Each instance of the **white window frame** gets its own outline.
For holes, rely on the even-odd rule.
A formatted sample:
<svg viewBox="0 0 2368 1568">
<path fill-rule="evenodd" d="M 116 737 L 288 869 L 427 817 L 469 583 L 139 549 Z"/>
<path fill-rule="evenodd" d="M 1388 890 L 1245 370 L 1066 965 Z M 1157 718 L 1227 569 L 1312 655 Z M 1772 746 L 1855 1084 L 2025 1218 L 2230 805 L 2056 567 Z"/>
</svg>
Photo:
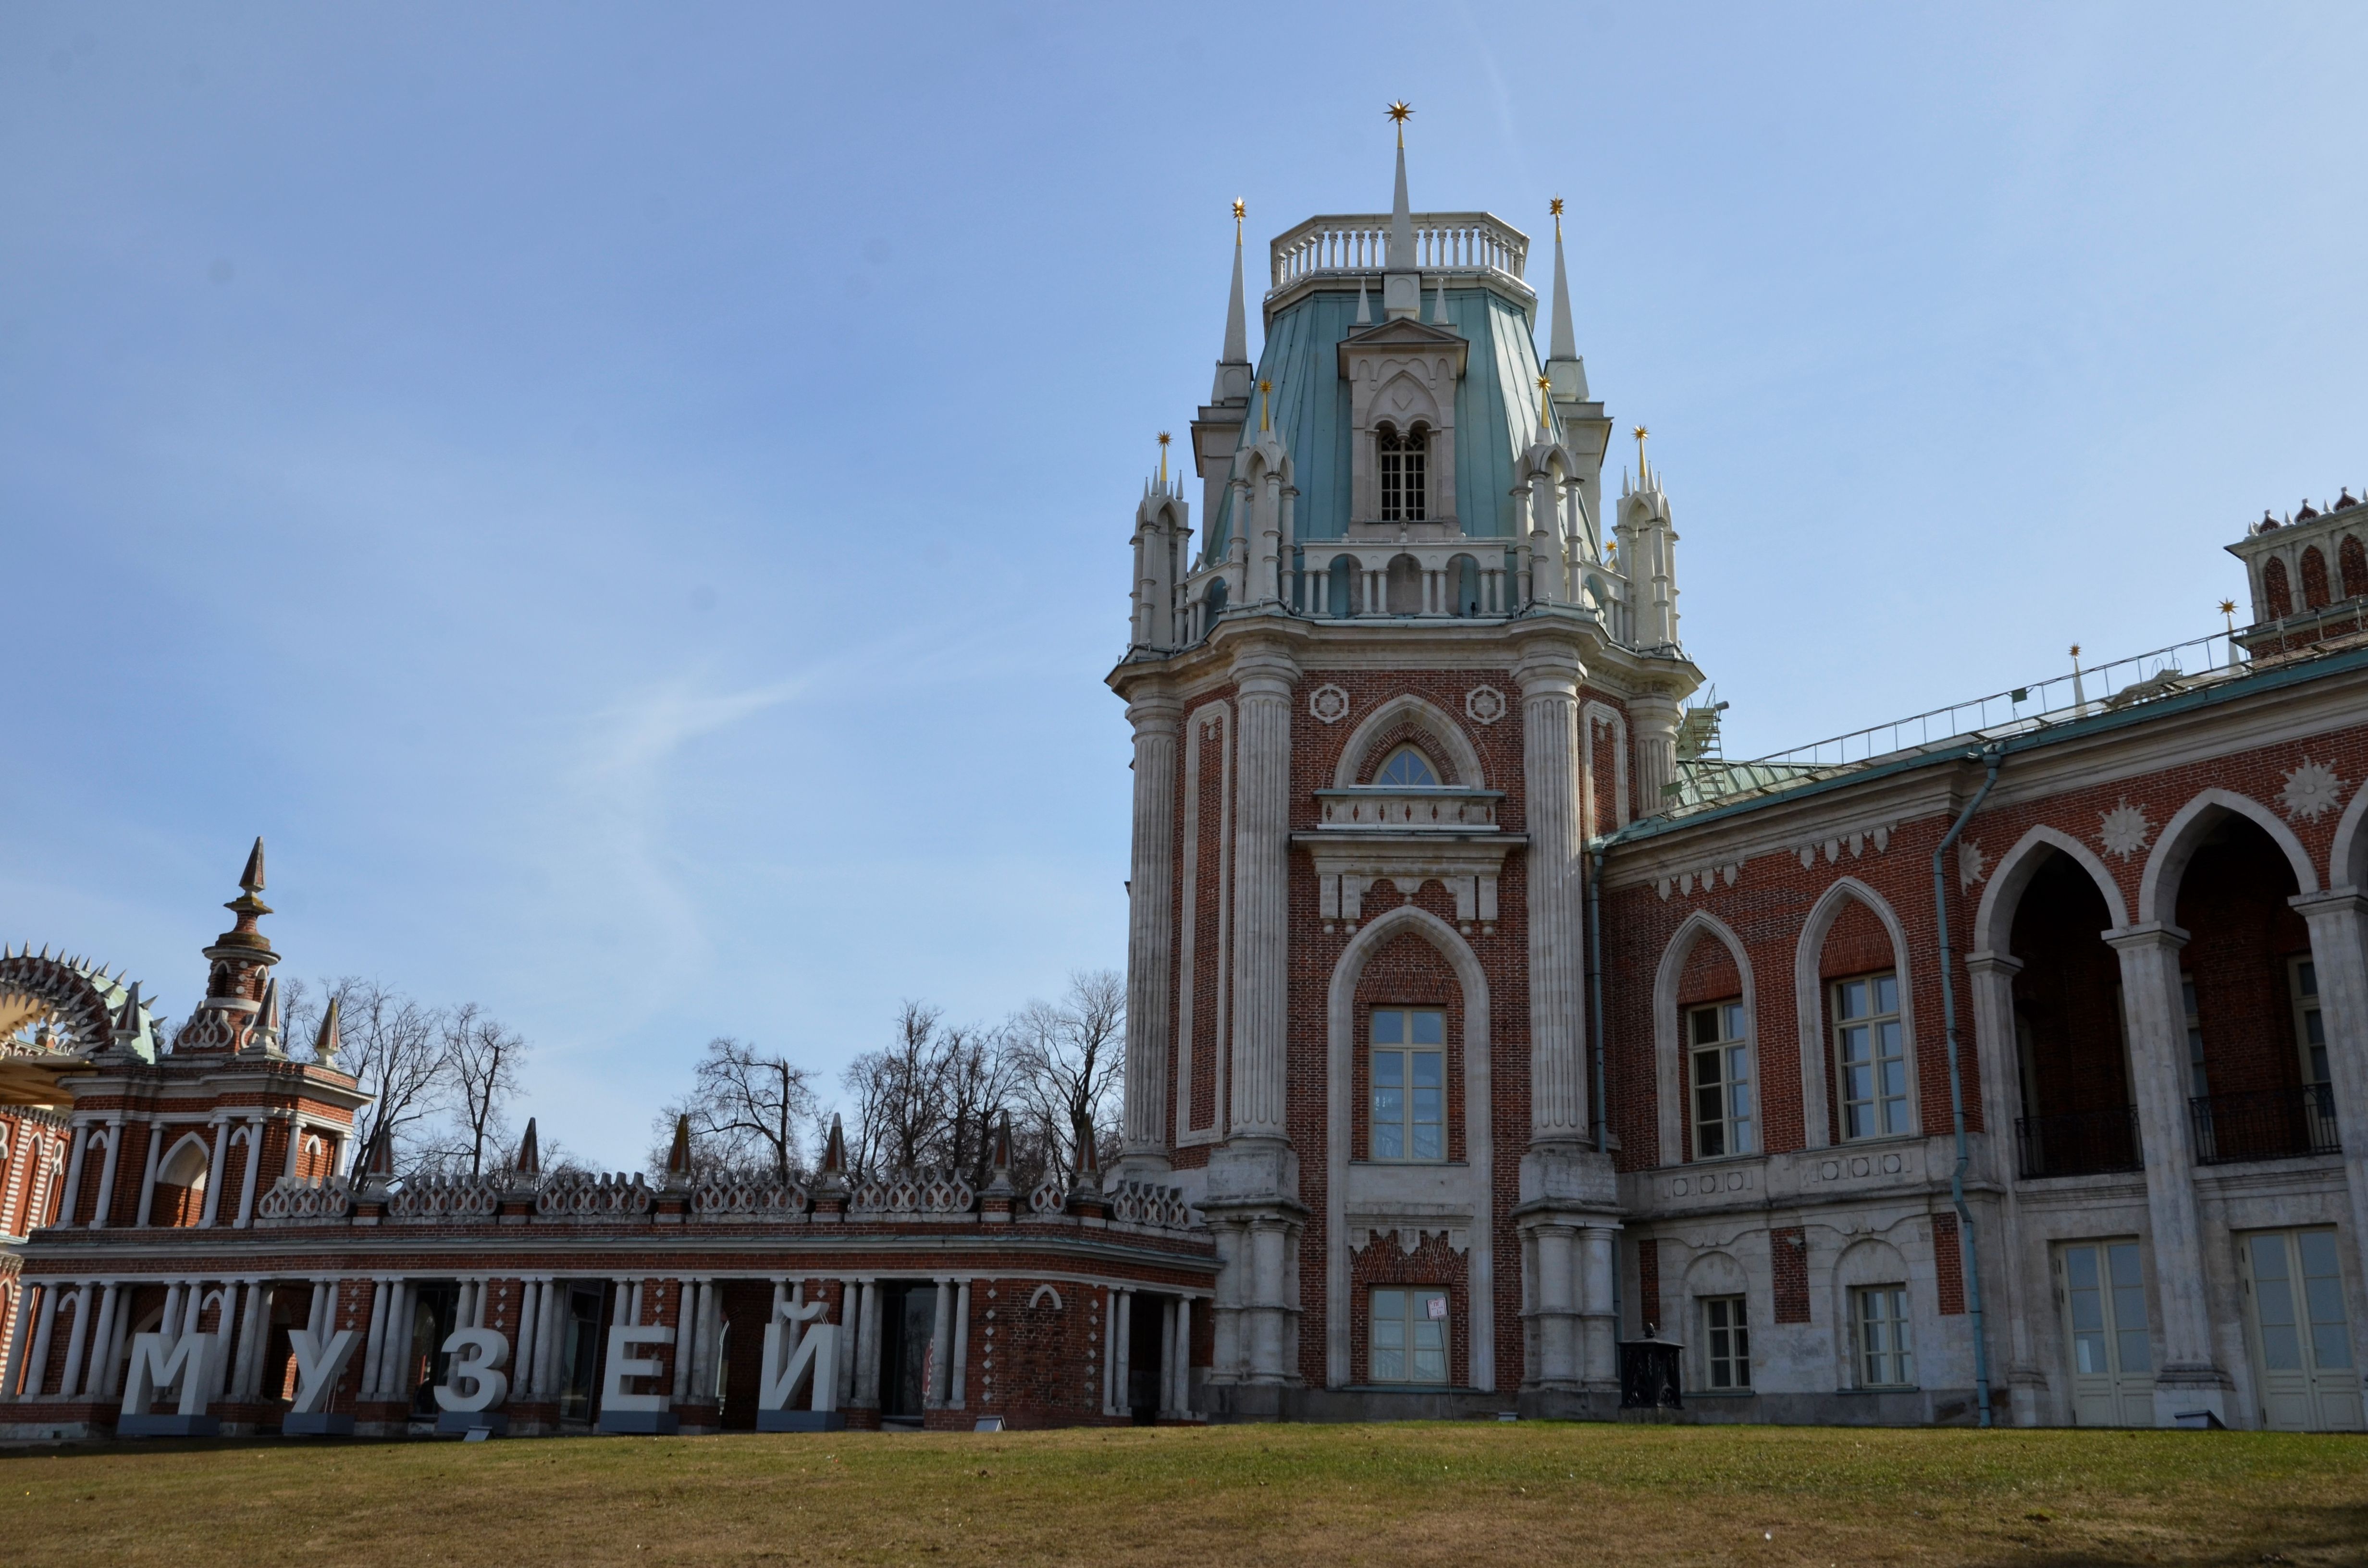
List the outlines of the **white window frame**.
<svg viewBox="0 0 2368 1568">
<path fill-rule="evenodd" d="M 1835 1111 L 1841 1124 L 1838 1143 L 1913 1136 L 1917 1127 L 1915 1080 L 1909 1055 L 1899 979 L 1896 970 L 1883 970 L 1834 981 L 1828 986 L 1828 1006 L 1832 1021 L 1829 1051 L 1835 1075 Z M 1868 1032 L 1873 1096 L 1863 1102 L 1852 1099 L 1845 1042 L 1850 1031 L 1861 1028 Z M 1893 1059 L 1881 1053 L 1882 1025 L 1890 1025 L 1900 1072 L 1900 1092 L 1896 1096 L 1885 1093 L 1880 1073 L 1884 1062 Z M 1867 986 L 1870 1010 L 1861 1016 L 1845 1017 L 1843 1007 L 1848 987 Z M 1862 1105 L 1868 1107 L 1877 1126 L 1867 1131 L 1851 1131 L 1853 1108 Z M 1875 1006 L 1884 982 L 1891 983 L 1891 1006 L 1885 1011 Z M 1896 1100 L 1898 1106 L 1900 1126 L 1884 1126 L 1886 1106 Z"/>
<path fill-rule="evenodd" d="M 1436 434 L 1428 426 L 1417 424 L 1403 431 L 1389 424 L 1379 426 L 1374 435 L 1376 498 L 1379 519 L 1383 522 L 1418 522 L 1429 520 L 1429 495 L 1431 465 L 1429 460 Z M 1415 471 L 1409 485 L 1406 472 L 1409 462 Z M 1394 458 L 1398 465 L 1394 475 L 1391 465 Z"/>
<path fill-rule="evenodd" d="M 2287 965 L 2290 997 L 2303 1082 L 2307 1085 L 2330 1082 L 2320 988 L 2317 983 L 2315 958 L 2310 952 L 2291 956 Z"/>
<path fill-rule="evenodd" d="M 1747 1393 L 1753 1391 L 1748 1297 L 1741 1294 L 1699 1297 L 1699 1311 L 1702 1335 L 1702 1392 L 1713 1393 Z"/>
<path fill-rule="evenodd" d="M 1445 1008 L 1407 1005 L 1372 1006 L 1367 1013 L 1367 1156 L 1372 1163 L 1399 1165 L 1442 1165 L 1449 1161 L 1447 1021 Z M 1429 1124 L 1417 1119 L 1415 1098 L 1417 1058 L 1434 1055 L 1438 1061 L 1438 1152 L 1435 1155 L 1416 1153 L 1417 1130 Z M 1381 1133 L 1384 1124 L 1379 1102 L 1382 1087 L 1381 1059 L 1385 1056 L 1395 1057 L 1399 1064 L 1397 1090 L 1403 1096 L 1403 1112 L 1395 1124 L 1400 1132 L 1399 1153 L 1383 1154 Z M 1383 1014 L 1394 1014 L 1404 1019 L 1402 1032 L 1409 1038 L 1397 1042 L 1376 1041 L 1375 1019 Z M 1414 1040 L 1415 1020 L 1419 1015 L 1438 1017 L 1440 1040 L 1436 1043 Z"/>
<path fill-rule="evenodd" d="M 1758 1153 L 1756 1132 L 1756 1077 L 1747 1014 L 1741 997 L 1686 1008 L 1684 1029 L 1691 1158 L 1697 1161 Z M 1702 1115 L 1702 1063 L 1707 1057 L 1718 1068 L 1716 1116 Z M 1705 1130 L 1716 1130 L 1721 1146 L 1715 1153 L 1705 1151 Z M 1702 1023 L 1708 1019 L 1718 1038 L 1701 1040 Z"/>
<path fill-rule="evenodd" d="M 1444 776 L 1439 766 L 1422 747 L 1408 741 L 1393 747 L 1375 768 L 1373 774 L 1374 787 L 1406 789 L 1440 788 Z M 1432 782 L 1429 785 L 1383 784 L 1383 777 L 1401 756 L 1412 755 L 1431 777 Z"/>
<path fill-rule="evenodd" d="M 1912 1300 L 1904 1282 L 1852 1288 L 1850 1297 L 1854 1369 L 1858 1386 L 1866 1390 L 1916 1388 Z M 1870 1312 L 1870 1308 L 1880 1306 L 1880 1312 Z"/>
<path fill-rule="evenodd" d="M 1372 1287 L 1368 1295 L 1368 1376 L 1372 1382 L 1436 1387 L 1452 1386 L 1452 1313 L 1451 1294 L 1445 1287 L 1395 1285 Z M 1435 1378 L 1423 1376 L 1419 1357 L 1436 1353 L 1439 1375 Z M 1394 1347 L 1400 1358 L 1395 1377 L 1383 1371 L 1383 1353 Z M 1395 1347 L 1384 1345 L 1383 1324 L 1395 1324 L 1401 1341 Z M 1386 1300 L 1395 1298 L 1397 1311 L 1385 1318 L 1383 1309 Z M 1442 1315 L 1432 1316 L 1429 1304 L 1434 1300 L 1445 1304 Z M 1435 1346 L 1421 1341 L 1436 1337 Z"/>
</svg>

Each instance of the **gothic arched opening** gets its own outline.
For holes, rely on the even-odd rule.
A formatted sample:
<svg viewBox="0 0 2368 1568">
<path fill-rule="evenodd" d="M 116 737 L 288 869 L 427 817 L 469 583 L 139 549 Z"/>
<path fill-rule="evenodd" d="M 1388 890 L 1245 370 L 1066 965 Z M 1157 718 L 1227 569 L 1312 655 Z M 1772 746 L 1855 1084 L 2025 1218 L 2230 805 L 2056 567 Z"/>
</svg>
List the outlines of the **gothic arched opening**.
<svg viewBox="0 0 2368 1568">
<path fill-rule="evenodd" d="M 2071 1176 L 2139 1168 L 2141 1161 L 2123 1028 L 2119 959 L 2100 935 L 2114 924 L 2100 890 L 2087 870 L 2062 851 L 2049 850 L 2023 890 L 2012 921 L 2009 951 L 2021 967 L 2013 981 L 2016 1067 L 2021 1111 L 2016 1126 L 2021 1174 L 2028 1177 Z"/>
</svg>

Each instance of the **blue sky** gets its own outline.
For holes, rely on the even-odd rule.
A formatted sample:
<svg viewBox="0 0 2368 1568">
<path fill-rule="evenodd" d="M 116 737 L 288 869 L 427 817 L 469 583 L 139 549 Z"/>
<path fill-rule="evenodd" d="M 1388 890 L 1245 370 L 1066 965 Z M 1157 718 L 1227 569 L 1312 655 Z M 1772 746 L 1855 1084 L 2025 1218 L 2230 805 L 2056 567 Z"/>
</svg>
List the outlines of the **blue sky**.
<svg viewBox="0 0 2368 1568">
<path fill-rule="evenodd" d="M 1219 346 L 1235 196 L 1258 241 L 1307 215 L 1386 206 L 1390 97 L 1413 100 L 1409 165 L 1417 207 L 1494 210 L 1543 240 L 1547 198 L 1566 197 L 1579 345 L 1615 420 L 1649 423 L 1678 515 L 1686 644 L 1730 702 L 1728 755 L 1757 754 L 2060 671 L 2066 644 L 2128 653 L 2215 630 L 2245 520 L 2368 481 L 2368 188 L 2358 116 L 2368 13 L 2354 6 L 65 6 L 0 9 L 0 557 L 8 590 L 10 761 L 0 771 L 0 931 L 120 961 L 183 1013 L 251 836 L 270 842 L 272 936 L 297 974 L 369 973 L 434 1002 L 476 998 L 535 1040 L 531 1110 L 572 1148 L 625 1164 L 712 1033 L 783 1046 L 827 1072 L 882 1039 L 900 996 L 987 1018 L 1123 955 L 1128 731 L 1101 679 L 1124 637 L 1126 538 L 1156 430 L 1187 423 Z"/>
</svg>

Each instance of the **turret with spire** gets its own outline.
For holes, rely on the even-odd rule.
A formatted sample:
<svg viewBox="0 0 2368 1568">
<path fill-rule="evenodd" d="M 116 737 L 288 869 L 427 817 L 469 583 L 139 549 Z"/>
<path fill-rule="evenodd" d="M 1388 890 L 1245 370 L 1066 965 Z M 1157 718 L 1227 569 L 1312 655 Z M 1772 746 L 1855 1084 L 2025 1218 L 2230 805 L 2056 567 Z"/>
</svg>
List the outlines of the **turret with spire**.
<svg viewBox="0 0 2368 1568">
<path fill-rule="evenodd" d="M 1201 407 L 1190 426 L 1195 467 L 1203 483 L 1203 517 L 1212 517 L 1248 414 L 1255 373 L 1247 348 L 1244 246 L 1247 203 L 1237 197 L 1231 204 L 1236 232 L 1223 349 L 1216 366 L 1211 403 Z"/>
<path fill-rule="evenodd" d="M 173 1041 L 175 1054 L 234 1051 L 249 1046 L 251 1037 L 263 1026 L 269 968 L 279 960 L 268 939 L 259 932 L 259 919 L 273 912 L 256 896 L 266 888 L 264 840 L 256 838 L 240 879 L 241 896 L 224 904 L 235 916 L 233 929 L 221 935 L 202 953 L 211 963 L 206 996 Z"/>
<path fill-rule="evenodd" d="M 1414 228 L 1411 218 L 1404 139 L 1404 124 L 1413 112 L 1410 105 L 1400 99 L 1390 106 L 1387 113 L 1397 128 L 1394 200 L 1384 255 L 1383 312 L 1384 320 L 1418 319 L 1421 312 L 1421 284 Z"/>
</svg>

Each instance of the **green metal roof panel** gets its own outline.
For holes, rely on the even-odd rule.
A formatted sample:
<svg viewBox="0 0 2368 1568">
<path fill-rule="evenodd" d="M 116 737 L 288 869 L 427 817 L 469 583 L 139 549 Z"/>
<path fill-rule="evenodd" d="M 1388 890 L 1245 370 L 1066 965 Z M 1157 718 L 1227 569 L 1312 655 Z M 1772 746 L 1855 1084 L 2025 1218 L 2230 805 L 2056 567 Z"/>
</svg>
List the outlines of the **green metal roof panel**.
<svg viewBox="0 0 2368 1568">
<path fill-rule="evenodd" d="M 1351 496 L 1350 397 L 1338 365 L 1338 345 L 1356 328 L 1357 295 L 1353 290 L 1321 290 L 1296 301 L 1269 321 L 1256 373 L 1273 385 L 1269 414 L 1293 460 L 1296 485 L 1295 530 L 1301 541 L 1344 539 Z M 1468 289 L 1448 292 L 1449 324 L 1472 344 L 1466 369 L 1456 393 L 1456 514 L 1468 536 L 1510 539 L 1517 531 L 1511 494 L 1520 455 L 1537 437 L 1535 380 L 1542 371 L 1527 312 L 1487 289 Z M 1208 525 L 1201 557 L 1204 563 L 1220 556 L 1232 534 L 1231 492 L 1226 490 Z M 1256 392 L 1238 447 L 1254 444 L 1258 435 Z M 1426 320 L 1437 300 L 1436 290 L 1424 296 Z M 1375 288 L 1368 298 L 1378 313 L 1380 291 Z"/>
</svg>

